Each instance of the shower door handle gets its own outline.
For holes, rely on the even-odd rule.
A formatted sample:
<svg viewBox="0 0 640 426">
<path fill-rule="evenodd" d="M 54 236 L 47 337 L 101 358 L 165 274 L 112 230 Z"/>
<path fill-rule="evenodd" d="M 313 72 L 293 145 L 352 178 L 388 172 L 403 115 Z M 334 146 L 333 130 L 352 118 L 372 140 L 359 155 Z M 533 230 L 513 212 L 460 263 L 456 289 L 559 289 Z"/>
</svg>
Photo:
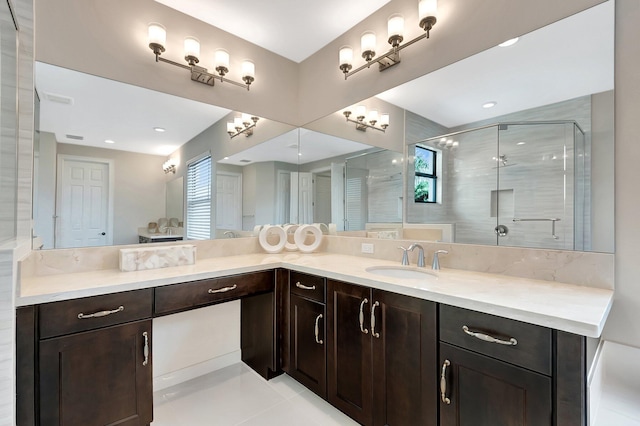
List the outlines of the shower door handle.
<svg viewBox="0 0 640 426">
<path fill-rule="evenodd" d="M 497 225 L 494 229 L 495 233 L 500 237 L 506 237 L 509 231 L 508 227 L 504 225 Z"/>
</svg>

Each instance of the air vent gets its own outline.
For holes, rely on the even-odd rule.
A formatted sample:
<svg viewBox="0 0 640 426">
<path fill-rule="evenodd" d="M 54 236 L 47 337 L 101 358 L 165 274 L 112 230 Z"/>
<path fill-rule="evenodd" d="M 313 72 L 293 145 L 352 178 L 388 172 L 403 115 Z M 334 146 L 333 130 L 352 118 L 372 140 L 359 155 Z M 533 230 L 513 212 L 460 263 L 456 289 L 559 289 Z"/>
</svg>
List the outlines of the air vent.
<svg viewBox="0 0 640 426">
<path fill-rule="evenodd" d="M 238 162 L 245 163 L 250 163 L 252 160 L 243 159 Z"/>
<path fill-rule="evenodd" d="M 45 93 L 45 98 L 49 101 L 67 105 L 73 105 L 74 101 L 74 99 L 70 97 L 67 96 L 50 93 Z"/>
<path fill-rule="evenodd" d="M 74 135 L 67 134 L 66 137 L 67 139 L 78 140 L 84 140 L 84 136 Z"/>
</svg>

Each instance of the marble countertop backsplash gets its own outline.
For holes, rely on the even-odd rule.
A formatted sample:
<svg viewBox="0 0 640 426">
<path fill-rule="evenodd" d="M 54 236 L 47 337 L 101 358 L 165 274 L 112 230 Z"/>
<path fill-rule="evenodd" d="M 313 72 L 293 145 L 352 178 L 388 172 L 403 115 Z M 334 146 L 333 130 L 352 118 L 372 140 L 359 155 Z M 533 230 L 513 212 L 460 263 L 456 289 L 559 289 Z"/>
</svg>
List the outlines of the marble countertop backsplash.
<svg viewBox="0 0 640 426">
<path fill-rule="evenodd" d="M 435 279 L 410 280 L 379 276 L 366 271 L 369 266 L 399 266 L 401 255 L 398 245 L 409 245 L 407 241 L 325 236 L 318 253 L 306 254 L 291 252 L 268 254 L 262 252 L 256 238 L 244 238 L 203 241 L 189 241 L 197 246 L 197 260 L 195 264 L 153 270 L 122 272 L 118 269 L 118 253 L 121 248 L 140 247 L 130 246 L 42 251 L 35 251 L 21 262 L 17 304 L 21 306 L 104 294 L 282 267 L 492 314 L 592 337 L 600 335 L 613 300 L 613 255 L 545 250 L 475 246 L 422 242 L 429 266 L 434 249 L 450 250 L 440 258 L 441 269 Z M 365 255 L 360 253 L 362 242 L 374 243 L 374 253 Z M 410 257 L 411 264 L 415 266 L 417 253 L 413 252 Z"/>
</svg>

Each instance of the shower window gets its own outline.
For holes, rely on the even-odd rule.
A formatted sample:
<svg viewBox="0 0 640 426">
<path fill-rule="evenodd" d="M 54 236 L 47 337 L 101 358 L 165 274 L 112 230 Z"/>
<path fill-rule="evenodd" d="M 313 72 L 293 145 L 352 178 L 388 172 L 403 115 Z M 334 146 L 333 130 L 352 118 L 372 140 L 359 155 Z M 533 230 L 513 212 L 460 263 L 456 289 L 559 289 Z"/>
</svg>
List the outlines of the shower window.
<svg viewBox="0 0 640 426">
<path fill-rule="evenodd" d="M 415 157 L 414 162 L 415 168 L 414 201 L 417 203 L 436 203 L 437 199 L 437 152 L 418 145 L 415 146 Z"/>
</svg>

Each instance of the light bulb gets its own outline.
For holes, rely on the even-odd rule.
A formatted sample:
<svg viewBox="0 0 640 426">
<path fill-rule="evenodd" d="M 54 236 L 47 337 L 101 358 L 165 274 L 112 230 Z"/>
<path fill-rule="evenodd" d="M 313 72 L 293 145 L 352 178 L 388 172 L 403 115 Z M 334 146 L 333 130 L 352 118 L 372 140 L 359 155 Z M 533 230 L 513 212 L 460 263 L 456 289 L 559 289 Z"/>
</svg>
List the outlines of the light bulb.
<svg viewBox="0 0 640 426">
<path fill-rule="evenodd" d="M 222 49 L 217 49 L 214 53 L 214 66 L 219 75 L 223 77 L 229 70 L 229 54 L 226 50 Z"/>
<path fill-rule="evenodd" d="M 366 114 L 366 107 L 362 105 L 360 105 L 356 107 L 356 115 L 357 119 L 361 121 L 362 120 L 365 118 Z"/>
<path fill-rule="evenodd" d="M 242 76 L 244 77 L 248 77 L 255 78 L 255 65 L 252 61 L 246 60 L 242 63 Z"/>
<path fill-rule="evenodd" d="M 163 51 L 166 44 L 166 31 L 165 27 L 160 24 L 156 23 L 151 23 L 148 27 L 148 40 L 149 46 L 153 49 L 153 45 L 157 45 L 161 47 L 161 51 Z"/>
<path fill-rule="evenodd" d="M 419 20 L 422 20 L 426 18 L 431 16 L 435 17 L 437 14 L 437 0 L 419 0 Z"/>
<path fill-rule="evenodd" d="M 372 60 L 375 55 L 376 42 L 376 38 L 375 33 L 371 31 L 366 31 L 361 37 L 361 47 L 362 57 L 368 62 Z"/>
<path fill-rule="evenodd" d="M 347 65 L 351 66 L 353 61 L 353 49 L 349 46 L 344 46 L 340 49 L 339 56 L 340 66 Z"/>
<path fill-rule="evenodd" d="M 245 126 L 249 126 L 251 123 L 251 116 L 250 114 L 242 113 L 242 121 Z"/>
<path fill-rule="evenodd" d="M 370 110 L 368 114 L 368 121 L 373 124 L 372 125 L 376 123 L 378 120 L 379 119 L 377 110 Z"/>
<path fill-rule="evenodd" d="M 235 133 L 236 129 L 235 128 L 234 122 L 227 122 L 227 132 L 232 134 Z"/>
<path fill-rule="evenodd" d="M 388 36 L 389 42 L 392 46 L 396 47 L 403 40 L 404 26 L 404 19 L 402 15 L 398 14 L 395 14 L 388 18 Z"/>
<path fill-rule="evenodd" d="M 390 118 L 389 114 L 385 113 L 382 113 L 380 117 L 380 126 L 384 128 L 388 127 L 389 125 Z"/>
<path fill-rule="evenodd" d="M 237 129 L 242 129 L 243 127 L 242 119 L 241 117 L 238 117 L 234 118 L 234 127 Z"/>
<path fill-rule="evenodd" d="M 190 63 L 193 62 L 198 63 L 200 54 L 200 43 L 197 38 L 192 37 L 188 37 L 184 39 L 184 50 L 185 60 Z"/>
</svg>

